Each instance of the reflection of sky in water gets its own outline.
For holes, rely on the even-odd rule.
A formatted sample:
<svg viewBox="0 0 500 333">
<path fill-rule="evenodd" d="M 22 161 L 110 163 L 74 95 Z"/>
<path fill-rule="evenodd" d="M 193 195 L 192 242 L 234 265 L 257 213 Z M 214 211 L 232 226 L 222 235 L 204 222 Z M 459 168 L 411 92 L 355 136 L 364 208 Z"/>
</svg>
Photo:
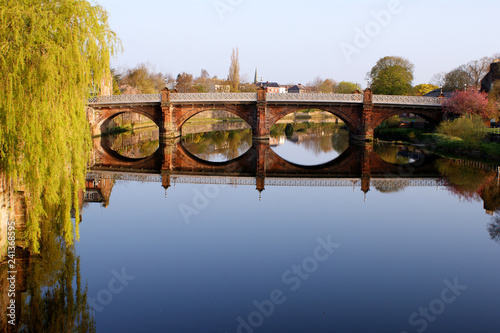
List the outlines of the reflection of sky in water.
<svg viewBox="0 0 500 333">
<path fill-rule="evenodd" d="M 97 205 L 90 205 L 84 210 L 77 252 L 81 257 L 82 283 L 88 283 L 88 296 L 95 299 L 99 292 L 107 289 L 115 269 L 136 277 L 96 315 L 98 332 L 237 332 L 237 317 L 247 318 L 256 309 L 253 302 L 267 300 L 274 289 L 282 290 L 286 298 L 255 332 L 269 333 L 284 332 L 416 332 L 421 326 L 410 326 L 408 317 L 441 296 L 445 279 L 469 286 L 434 322 L 428 322 L 427 332 L 495 332 L 499 322 L 497 312 L 499 304 L 500 246 L 489 238 L 486 226 L 490 218 L 484 211 L 482 202 L 461 202 L 445 190 L 432 187 L 410 188 L 402 192 L 386 194 L 371 190 L 365 203 L 360 188 L 338 187 L 267 187 L 260 202 L 254 186 L 219 187 L 203 206 L 198 194 L 216 188 L 208 185 L 180 184 L 169 189 L 169 196 L 165 200 L 163 187 L 157 183 L 117 182 L 113 190 L 110 206 L 105 209 Z M 329 237 L 341 246 L 305 278 L 295 292 L 291 290 L 292 284 L 283 282 L 282 275 L 294 265 L 300 265 L 314 254 L 318 239 Z M 180 208 L 188 206 L 196 210 L 187 225 Z"/>
<path fill-rule="evenodd" d="M 300 165 L 318 165 L 326 163 L 331 161 L 338 157 L 340 154 L 336 151 L 332 149 L 331 151 L 327 152 L 318 152 L 313 150 L 306 147 L 300 143 L 295 143 L 287 139 L 282 145 L 270 147 L 274 152 L 282 158 L 289 162 Z"/>
<path fill-rule="evenodd" d="M 206 161 L 213 162 L 224 162 L 228 161 L 227 153 L 227 149 L 222 148 L 220 153 L 217 152 L 209 154 L 193 154 L 197 157 Z M 248 143 L 244 142 L 238 148 L 238 155 L 236 158 L 243 155 L 244 154 L 249 150 L 250 146 Z"/>
</svg>

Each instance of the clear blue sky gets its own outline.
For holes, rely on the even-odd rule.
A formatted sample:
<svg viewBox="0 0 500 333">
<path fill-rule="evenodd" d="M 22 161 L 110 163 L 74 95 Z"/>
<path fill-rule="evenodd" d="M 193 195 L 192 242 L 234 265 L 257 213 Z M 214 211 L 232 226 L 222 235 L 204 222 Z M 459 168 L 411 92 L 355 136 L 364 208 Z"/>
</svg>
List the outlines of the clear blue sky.
<svg viewBox="0 0 500 333">
<path fill-rule="evenodd" d="M 253 81 L 255 67 L 262 79 L 282 83 L 308 83 L 318 76 L 339 81 L 351 81 L 366 85 L 365 76 L 381 57 L 395 55 L 405 57 L 415 65 L 415 84 L 429 82 L 434 74 L 452 69 L 469 61 L 500 52 L 500 44 L 497 39 L 500 16 L 500 2 L 496 0 L 465 1 L 461 0 L 387 0 L 381 1 L 279 0 L 97 0 L 110 14 L 110 25 L 122 41 L 124 51 L 114 59 L 112 65 L 118 68 L 129 68 L 143 62 L 151 64 L 156 71 L 174 74 L 185 72 L 198 76 L 202 68 L 222 79 L 227 77 L 232 49 L 238 46 L 241 72 L 248 80 Z"/>
</svg>

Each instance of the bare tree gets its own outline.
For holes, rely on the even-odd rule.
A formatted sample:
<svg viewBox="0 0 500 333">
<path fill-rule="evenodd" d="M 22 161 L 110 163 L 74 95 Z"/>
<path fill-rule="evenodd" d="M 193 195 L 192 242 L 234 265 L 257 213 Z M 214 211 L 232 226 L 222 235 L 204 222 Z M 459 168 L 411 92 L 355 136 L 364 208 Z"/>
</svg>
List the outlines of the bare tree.
<svg viewBox="0 0 500 333">
<path fill-rule="evenodd" d="M 445 76 L 446 78 L 446 72 L 439 72 L 441 73 L 434 74 L 432 78 L 431 79 L 430 83 L 439 87 L 443 87 L 445 85 L 446 81 Z"/>
<path fill-rule="evenodd" d="M 239 90 L 240 78 L 240 73 L 239 56 L 239 52 L 238 48 L 234 49 L 233 49 L 231 57 L 231 62 L 229 70 L 228 80 L 230 84 L 232 93 L 233 92 L 237 92 Z"/>
<path fill-rule="evenodd" d="M 481 81 L 487 74 L 489 71 L 491 62 L 495 59 L 488 57 L 483 57 L 482 59 L 476 60 L 471 61 L 464 66 L 464 70 L 468 73 L 472 81 L 472 84 L 477 88 L 475 89 L 480 89 Z"/>
</svg>

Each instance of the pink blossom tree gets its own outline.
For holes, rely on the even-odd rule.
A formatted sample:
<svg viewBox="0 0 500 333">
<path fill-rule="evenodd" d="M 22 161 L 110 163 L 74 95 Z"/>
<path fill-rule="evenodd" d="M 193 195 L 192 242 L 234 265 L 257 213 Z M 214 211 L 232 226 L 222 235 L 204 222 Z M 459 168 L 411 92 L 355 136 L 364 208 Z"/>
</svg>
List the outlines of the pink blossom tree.
<svg viewBox="0 0 500 333">
<path fill-rule="evenodd" d="M 471 89 L 463 91 L 457 91 L 443 103 L 445 113 L 450 116 L 467 116 L 478 115 L 485 119 L 494 118 L 497 109 L 489 102 L 487 93 L 481 92 L 476 89 Z"/>
</svg>

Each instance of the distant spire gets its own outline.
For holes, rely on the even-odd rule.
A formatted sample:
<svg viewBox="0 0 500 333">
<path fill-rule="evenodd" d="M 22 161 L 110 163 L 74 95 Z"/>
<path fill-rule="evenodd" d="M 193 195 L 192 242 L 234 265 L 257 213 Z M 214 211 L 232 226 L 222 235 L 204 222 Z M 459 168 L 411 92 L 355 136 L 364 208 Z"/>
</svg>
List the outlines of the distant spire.
<svg viewBox="0 0 500 333">
<path fill-rule="evenodd" d="M 258 76 L 257 69 L 256 67 L 254 79 L 254 84 L 257 84 L 258 82 Z"/>
</svg>

